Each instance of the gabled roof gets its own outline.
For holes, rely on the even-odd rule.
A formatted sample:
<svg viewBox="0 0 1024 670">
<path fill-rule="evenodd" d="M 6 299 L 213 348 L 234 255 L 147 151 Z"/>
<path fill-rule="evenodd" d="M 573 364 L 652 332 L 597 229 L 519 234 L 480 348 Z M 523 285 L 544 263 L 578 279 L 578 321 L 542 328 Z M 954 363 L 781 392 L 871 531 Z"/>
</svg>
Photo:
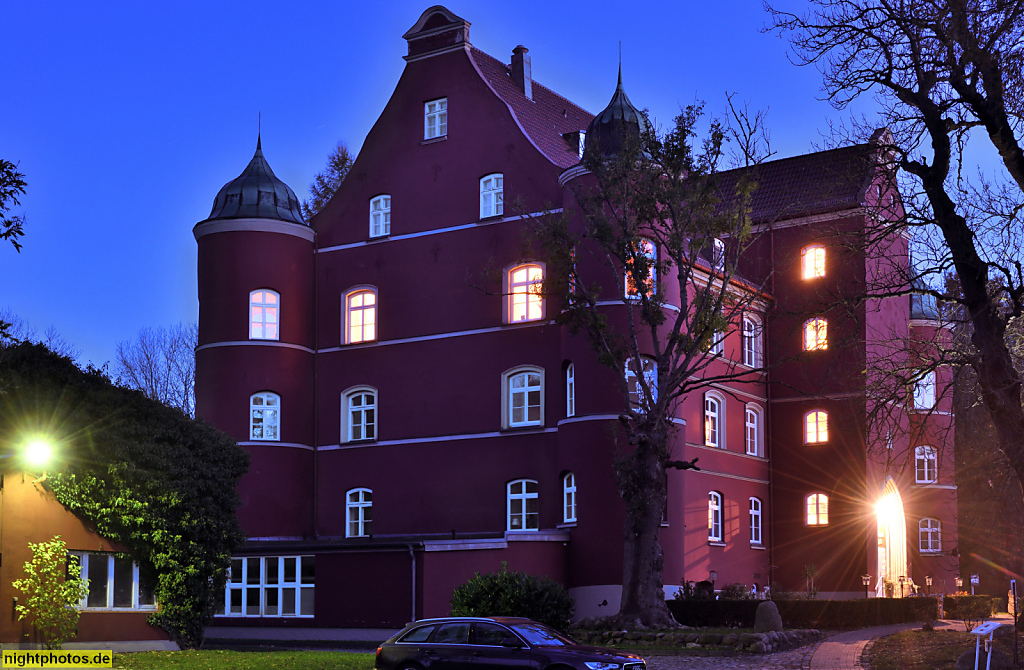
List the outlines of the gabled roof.
<svg viewBox="0 0 1024 670">
<path fill-rule="evenodd" d="M 532 82 L 532 101 L 512 81 L 509 66 L 472 46 L 468 52 L 487 82 L 498 95 L 512 110 L 516 118 L 526 133 L 543 154 L 556 165 L 562 168 L 572 167 L 580 162 L 578 148 L 571 147 L 562 134 L 585 130 L 593 119 L 593 115 L 535 81 Z"/>
</svg>

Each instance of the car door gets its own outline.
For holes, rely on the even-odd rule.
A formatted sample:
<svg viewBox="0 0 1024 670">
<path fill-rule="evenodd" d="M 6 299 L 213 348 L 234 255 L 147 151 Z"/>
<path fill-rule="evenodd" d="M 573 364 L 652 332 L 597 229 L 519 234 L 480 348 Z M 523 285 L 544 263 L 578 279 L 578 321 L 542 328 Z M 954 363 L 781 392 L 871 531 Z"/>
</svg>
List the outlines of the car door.
<svg viewBox="0 0 1024 670">
<path fill-rule="evenodd" d="M 470 633 L 471 623 L 467 621 L 441 623 L 431 636 L 427 644 L 422 645 L 420 653 L 422 664 L 426 670 L 470 670 L 472 649 L 470 642 Z"/>
<path fill-rule="evenodd" d="M 471 667 L 475 670 L 532 670 L 538 666 L 535 653 L 513 632 L 500 624 L 488 622 L 475 622 L 473 627 Z"/>
</svg>

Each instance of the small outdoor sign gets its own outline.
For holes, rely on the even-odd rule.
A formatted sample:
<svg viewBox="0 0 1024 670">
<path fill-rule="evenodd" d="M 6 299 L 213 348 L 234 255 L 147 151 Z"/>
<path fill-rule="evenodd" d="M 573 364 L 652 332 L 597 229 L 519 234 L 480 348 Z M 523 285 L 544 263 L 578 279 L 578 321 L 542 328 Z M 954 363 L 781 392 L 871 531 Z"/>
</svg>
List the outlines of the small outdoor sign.
<svg viewBox="0 0 1024 670">
<path fill-rule="evenodd" d="M 972 574 L 970 577 L 970 583 L 973 585 L 977 585 L 980 583 L 980 579 L 978 574 Z"/>
</svg>

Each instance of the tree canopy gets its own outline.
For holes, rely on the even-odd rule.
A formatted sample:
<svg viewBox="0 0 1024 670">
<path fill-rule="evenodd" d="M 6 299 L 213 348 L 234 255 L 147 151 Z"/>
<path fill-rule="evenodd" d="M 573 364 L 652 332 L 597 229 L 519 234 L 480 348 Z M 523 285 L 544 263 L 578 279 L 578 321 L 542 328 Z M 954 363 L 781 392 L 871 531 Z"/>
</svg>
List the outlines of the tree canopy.
<svg viewBox="0 0 1024 670">
<path fill-rule="evenodd" d="M 315 175 L 314 181 L 310 186 L 310 198 L 303 201 L 302 206 L 303 215 L 307 221 L 320 212 L 336 191 L 349 172 L 353 159 L 347 147 L 343 142 L 339 142 L 336 148 L 329 154 L 326 168 Z"/>
<path fill-rule="evenodd" d="M 201 645 L 205 625 L 223 599 L 226 572 L 232 554 L 244 539 L 234 514 L 239 502 L 235 486 L 248 467 L 248 455 L 226 434 L 132 390 L 118 387 L 93 367 L 82 371 L 69 360 L 33 343 L 0 348 L 0 445 L 6 452 L 29 434 L 45 434 L 56 446 L 57 462 L 43 482 L 65 508 L 94 525 L 99 534 L 126 547 L 144 571 L 155 577 L 159 611 L 149 616 L 150 623 L 163 629 L 184 648 Z"/>
<path fill-rule="evenodd" d="M 24 179 L 24 175 L 18 169 L 18 165 L 0 158 L 0 240 L 5 240 L 11 242 L 15 249 L 20 251 L 21 246 L 19 239 L 23 234 L 23 216 L 10 214 L 10 209 L 12 205 L 16 206 L 20 204 L 20 196 L 25 194 L 27 185 Z"/>
</svg>

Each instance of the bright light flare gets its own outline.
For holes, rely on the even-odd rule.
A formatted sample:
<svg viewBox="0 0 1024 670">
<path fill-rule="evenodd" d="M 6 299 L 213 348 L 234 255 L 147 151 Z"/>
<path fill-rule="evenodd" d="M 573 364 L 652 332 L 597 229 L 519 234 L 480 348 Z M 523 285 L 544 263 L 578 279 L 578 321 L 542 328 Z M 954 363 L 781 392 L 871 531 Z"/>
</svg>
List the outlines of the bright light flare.
<svg viewBox="0 0 1024 670">
<path fill-rule="evenodd" d="M 26 445 L 25 452 L 25 460 L 31 467 L 42 468 L 48 465 L 52 457 L 53 451 L 52 447 L 46 440 L 37 438 L 31 441 Z"/>
</svg>

